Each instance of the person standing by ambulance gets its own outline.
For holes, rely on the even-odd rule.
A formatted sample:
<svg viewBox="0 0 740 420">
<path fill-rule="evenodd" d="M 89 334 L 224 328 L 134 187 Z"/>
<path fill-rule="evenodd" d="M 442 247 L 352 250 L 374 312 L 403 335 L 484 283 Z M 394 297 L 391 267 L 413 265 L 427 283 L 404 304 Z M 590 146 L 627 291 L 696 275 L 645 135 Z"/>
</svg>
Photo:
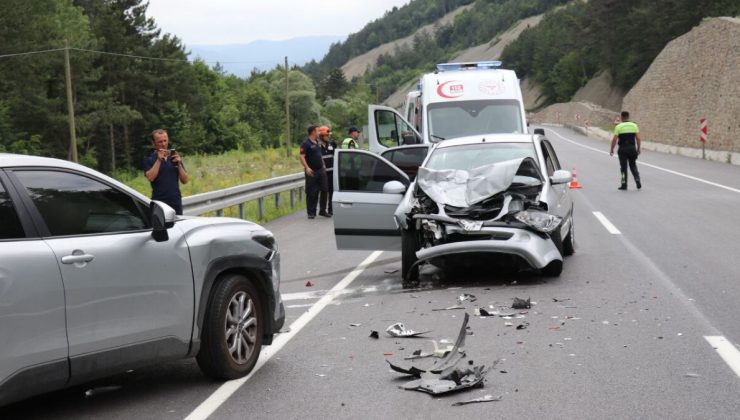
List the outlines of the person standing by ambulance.
<svg viewBox="0 0 740 420">
<path fill-rule="evenodd" d="M 308 136 L 303 142 L 300 147 L 300 154 L 299 159 L 304 168 L 305 173 L 306 207 L 308 219 L 314 219 L 316 216 L 316 209 L 318 202 L 319 192 L 327 190 L 327 182 L 325 166 L 322 158 L 321 147 L 318 143 L 316 126 L 311 125 L 307 128 Z"/>
<path fill-rule="evenodd" d="M 621 111 L 621 118 L 622 122 L 615 127 L 610 149 L 610 156 L 613 156 L 615 145 L 619 143 L 618 155 L 620 164 L 621 180 L 621 184 L 618 190 L 627 190 L 627 167 L 629 164 L 629 168 L 632 173 L 637 189 L 641 189 L 642 185 L 640 176 L 637 168 L 636 161 L 641 149 L 641 140 L 639 134 L 639 128 L 637 124 L 629 120 L 630 114 L 626 111 Z"/>
<path fill-rule="evenodd" d="M 331 138 L 331 130 L 326 126 L 322 126 L 318 128 L 318 133 L 322 155 L 323 162 L 326 169 L 327 179 L 327 190 L 319 192 L 319 216 L 332 217 L 333 213 L 332 203 L 333 189 L 333 175 L 334 155 L 338 145 Z"/>
<path fill-rule="evenodd" d="M 345 138 L 342 143 L 342 149 L 354 149 L 358 148 L 358 143 L 357 141 L 361 132 L 354 126 L 349 128 L 348 133 L 349 137 Z"/>
</svg>

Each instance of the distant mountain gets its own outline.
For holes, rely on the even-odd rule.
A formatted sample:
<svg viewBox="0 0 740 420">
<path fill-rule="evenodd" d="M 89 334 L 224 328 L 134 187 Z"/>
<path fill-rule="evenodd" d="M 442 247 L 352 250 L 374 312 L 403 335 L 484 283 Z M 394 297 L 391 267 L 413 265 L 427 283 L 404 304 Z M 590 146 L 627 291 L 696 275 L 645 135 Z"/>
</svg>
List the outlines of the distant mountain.
<svg viewBox="0 0 740 420">
<path fill-rule="evenodd" d="M 248 76 L 253 69 L 268 70 L 273 69 L 276 65 L 284 63 L 284 57 L 288 56 L 290 66 L 296 65 L 300 66 L 314 59 L 318 61 L 327 53 L 331 44 L 343 40 L 343 36 L 312 36 L 310 37 L 301 37 L 283 41 L 258 40 L 245 44 L 207 45 L 190 45 L 186 48 L 191 52 L 189 59 L 194 60 L 200 58 L 212 65 L 219 61 L 226 72 L 242 77 Z"/>
</svg>

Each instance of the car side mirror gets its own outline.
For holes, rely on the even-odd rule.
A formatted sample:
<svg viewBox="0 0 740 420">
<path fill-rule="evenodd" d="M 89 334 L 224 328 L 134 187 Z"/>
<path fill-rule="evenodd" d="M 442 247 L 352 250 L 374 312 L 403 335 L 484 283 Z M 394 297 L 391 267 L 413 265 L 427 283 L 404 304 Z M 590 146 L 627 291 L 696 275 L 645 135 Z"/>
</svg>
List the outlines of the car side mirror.
<svg viewBox="0 0 740 420">
<path fill-rule="evenodd" d="M 543 128 L 535 128 L 534 130 L 534 134 L 536 135 L 540 134 L 539 135 L 545 136 L 545 132 Z"/>
<path fill-rule="evenodd" d="M 553 185 L 557 184 L 561 184 L 568 183 L 572 181 L 572 175 L 570 171 L 564 170 L 556 170 L 550 178 L 550 180 Z"/>
<path fill-rule="evenodd" d="M 156 242 L 161 242 L 169 240 L 167 229 L 173 227 L 174 225 L 176 214 L 175 210 L 163 202 L 152 200 L 150 206 L 150 218 L 152 225 L 152 235 Z"/>
<path fill-rule="evenodd" d="M 406 186 L 402 183 L 393 179 L 392 181 L 386 182 L 383 186 L 383 193 L 390 194 L 403 194 L 406 190 Z"/>
</svg>

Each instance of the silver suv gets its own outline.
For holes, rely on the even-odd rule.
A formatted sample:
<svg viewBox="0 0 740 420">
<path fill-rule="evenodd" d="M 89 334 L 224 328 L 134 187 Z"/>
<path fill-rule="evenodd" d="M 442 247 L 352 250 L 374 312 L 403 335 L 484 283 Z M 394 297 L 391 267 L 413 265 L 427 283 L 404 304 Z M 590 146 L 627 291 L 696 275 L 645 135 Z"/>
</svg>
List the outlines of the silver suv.
<svg viewBox="0 0 740 420">
<path fill-rule="evenodd" d="M 115 180 L 83 166 L 54 159 L 0 153 L 0 338 L 0 406 L 17 400 L 163 360 L 194 357 L 205 374 L 216 379 L 231 379 L 247 375 L 255 365 L 262 345 L 268 345 L 284 322 L 285 314 L 279 291 L 279 256 L 273 235 L 257 224 L 230 218 L 178 217 L 169 206 L 149 199 Z"/>
</svg>

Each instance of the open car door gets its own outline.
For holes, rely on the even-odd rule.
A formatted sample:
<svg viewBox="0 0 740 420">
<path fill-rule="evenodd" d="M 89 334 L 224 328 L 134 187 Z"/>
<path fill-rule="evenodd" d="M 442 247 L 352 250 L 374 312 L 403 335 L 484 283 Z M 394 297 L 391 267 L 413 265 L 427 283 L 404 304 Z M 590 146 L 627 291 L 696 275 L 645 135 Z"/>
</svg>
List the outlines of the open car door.
<svg viewBox="0 0 740 420">
<path fill-rule="evenodd" d="M 368 105 L 368 132 L 369 148 L 371 152 L 380 153 L 391 147 L 423 143 L 423 138 L 418 131 L 395 110 L 393 108 L 377 105 Z"/>
<path fill-rule="evenodd" d="M 333 219 L 337 248 L 341 250 L 355 249 L 372 250 L 401 250 L 400 231 L 394 219 L 394 213 L 410 183 L 407 175 L 385 159 L 373 153 L 356 149 L 341 149 L 336 151 L 334 167 Z"/>
</svg>

